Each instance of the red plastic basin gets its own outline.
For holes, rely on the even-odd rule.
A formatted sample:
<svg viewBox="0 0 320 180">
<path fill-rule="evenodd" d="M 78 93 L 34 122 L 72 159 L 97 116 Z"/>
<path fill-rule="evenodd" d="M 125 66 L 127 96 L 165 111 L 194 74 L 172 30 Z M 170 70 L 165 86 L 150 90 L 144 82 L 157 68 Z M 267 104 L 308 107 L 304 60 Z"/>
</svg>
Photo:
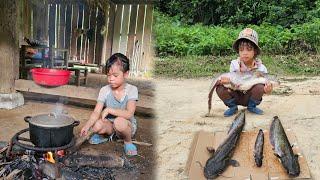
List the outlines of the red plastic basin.
<svg viewBox="0 0 320 180">
<path fill-rule="evenodd" d="M 32 72 L 32 76 L 35 83 L 42 85 L 49 86 L 59 86 L 67 84 L 69 81 L 70 76 L 71 72 L 67 70 L 50 69 L 46 68 L 36 68 L 29 70 Z"/>
</svg>

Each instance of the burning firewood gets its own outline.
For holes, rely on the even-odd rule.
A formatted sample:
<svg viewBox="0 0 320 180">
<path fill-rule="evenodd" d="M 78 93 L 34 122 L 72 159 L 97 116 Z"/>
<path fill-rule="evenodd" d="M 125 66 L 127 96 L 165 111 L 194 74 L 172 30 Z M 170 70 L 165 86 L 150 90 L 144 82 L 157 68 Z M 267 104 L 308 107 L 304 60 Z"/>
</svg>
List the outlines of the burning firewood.
<svg viewBox="0 0 320 180">
<path fill-rule="evenodd" d="M 119 156 L 115 154 L 108 153 L 108 154 L 93 155 L 89 155 L 80 153 L 70 155 L 66 160 L 65 158 L 64 163 L 66 166 L 77 167 L 87 166 L 94 167 L 103 167 L 108 168 L 119 167 L 123 167 L 124 163 L 124 159 L 123 159 Z"/>
</svg>

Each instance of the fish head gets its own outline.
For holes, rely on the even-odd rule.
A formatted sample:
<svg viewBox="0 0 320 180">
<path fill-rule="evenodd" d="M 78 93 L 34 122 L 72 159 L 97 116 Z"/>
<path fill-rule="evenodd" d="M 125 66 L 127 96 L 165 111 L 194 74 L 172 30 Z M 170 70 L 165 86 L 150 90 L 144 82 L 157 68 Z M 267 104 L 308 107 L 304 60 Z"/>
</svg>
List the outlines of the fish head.
<svg viewBox="0 0 320 180">
<path fill-rule="evenodd" d="M 293 155 L 295 156 L 286 156 L 281 159 L 283 161 L 283 165 L 286 167 L 287 172 L 289 176 L 294 177 L 299 176 L 300 172 L 300 166 L 298 160 L 298 155 Z"/>
<path fill-rule="evenodd" d="M 213 161 L 209 161 L 204 168 L 204 176 L 208 179 L 214 179 L 218 177 L 229 164 L 227 160 L 218 161 L 216 160 L 211 160 Z"/>
</svg>

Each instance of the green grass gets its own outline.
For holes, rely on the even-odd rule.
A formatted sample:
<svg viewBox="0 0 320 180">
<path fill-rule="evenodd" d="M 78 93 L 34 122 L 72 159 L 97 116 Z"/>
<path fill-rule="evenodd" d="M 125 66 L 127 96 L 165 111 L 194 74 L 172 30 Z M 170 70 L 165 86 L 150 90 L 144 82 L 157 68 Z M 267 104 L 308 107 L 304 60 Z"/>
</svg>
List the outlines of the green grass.
<svg viewBox="0 0 320 180">
<path fill-rule="evenodd" d="M 210 77 L 215 74 L 229 71 L 229 67 L 231 60 L 236 58 L 236 56 L 193 56 L 189 56 L 179 57 L 171 57 L 157 58 L 155 62 L 155 76 L 158 77 L 181 78 L 191 78 L 206 77 Z M 303 54 L 291 55 L 264 55 L 260 57 L 267 68 L 270 74 L 281 75 L 279 76 L 288 75 L 309 75 L 311 76 L 320 75 L 320 55 L 310 55 L 301 53 Z"/>
</svg>

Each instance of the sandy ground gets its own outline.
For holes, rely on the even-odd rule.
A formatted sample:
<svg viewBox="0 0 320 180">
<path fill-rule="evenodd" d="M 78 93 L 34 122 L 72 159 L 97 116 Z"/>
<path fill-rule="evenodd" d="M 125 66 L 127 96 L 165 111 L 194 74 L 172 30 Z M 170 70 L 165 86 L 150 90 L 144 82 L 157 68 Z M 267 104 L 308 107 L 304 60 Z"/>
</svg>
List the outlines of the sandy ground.
<svg viewBox="0 0 320 180">
<path fill-rule="evenodd" d="M 202 130 L 211 132 L 218 131 L 226 131 L 234 117 L 223 118 L 223 113 L 226 107 L 218 98 L 216 93 L 213 98 L 213 106 L 212 117 L 203 117 L 207 112 L 207 96 L 211 79 L 170 80 L 164 79 L 156 79 L 156 100 L 157 122 L 156 124 L 158 128 L 156 134 L 158 147 L 156 151 L 158 167 L 157 172 L 158 179 L 187 179 L 184 170 L 189 153 L 189 149 L 195 132 Z M 284 127 L 292 129 L 298 139 L 298 144 L 306 159 L 313 179 L 320 179 L 320 158 L 319 154 L 320 148 L 320 140 L 319 136 L 320 120 L 319 108 L 320 96 L 320 77 L 292 77 L 290 78 L 282 78 L 280 87 L 276 89 L 274 94 L 264 96 L 263 101 L 259 107 L 265 111 L 264 115 L 255 115 L 247 113 L 245 130 L 250 130 L 258 128 L 268 129 L 273 116 L 278 115 Z"/>
</svg>

